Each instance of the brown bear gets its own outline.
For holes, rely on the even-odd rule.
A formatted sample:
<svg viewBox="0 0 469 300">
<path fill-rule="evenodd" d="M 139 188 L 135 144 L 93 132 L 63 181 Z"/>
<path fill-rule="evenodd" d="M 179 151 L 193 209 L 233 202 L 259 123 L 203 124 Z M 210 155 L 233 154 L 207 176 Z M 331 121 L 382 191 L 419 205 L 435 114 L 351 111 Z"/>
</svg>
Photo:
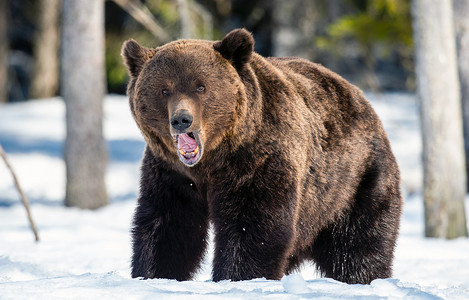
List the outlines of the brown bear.
<svg viewBox="0 0 469 300">
<path fill-rule="evenodd" d="M 377 278 L 390 277 L 401 212 L 400 180 L 398 167 L 382 124 L 361 91 L 336 74 L 320 65 L 298 58 L 265 58 L 254 52 L 253 36 L 243 28 L 231 32 L 220 41 L 178 40 L 154 49 L 143 47 L 131 39 L 123 45 L 122 54 L 130 75 L 128 90 L 131 112 L 147 143 L 142 163 L 140 191 L 132 229 L 133 255 L 131 264 L 133 277 L 190 280 L 197 270 L 206 250 L 209 222 L 213 224 L 215 249 L 212 274 L 214 280 L 246 280 L 256 278 L 278 279 L 297 269 L 303 260 L 313 260 L 321 274 L 348 283 L 368 283 Z"/>
</svg>

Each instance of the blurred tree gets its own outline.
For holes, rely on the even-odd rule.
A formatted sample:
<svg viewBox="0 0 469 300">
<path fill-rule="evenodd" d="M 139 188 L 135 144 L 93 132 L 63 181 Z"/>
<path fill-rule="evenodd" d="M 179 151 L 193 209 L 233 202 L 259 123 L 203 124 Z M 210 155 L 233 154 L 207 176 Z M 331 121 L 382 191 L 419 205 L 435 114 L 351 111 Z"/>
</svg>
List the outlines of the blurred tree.
<svg viewBox="0 0 469 300">
<path fill-rule="evenodd" d="M 464 201 L 466 190 L 466 179 L 464 155 L 462 125 L 462 118 L 456 54 L 452 4 L 451 0 L 412 0 L 412 11 L 415 47 L 417 85 L 420 104 L 423 140 L 425 227 L 425 236 L 431 237 L 454 238 L 467 235 Z"/>
<path fill-rule="evenodd" d="M 179 16 L 181 27 L 181 32 L 180 37 L 184 39 L 188 39 L 193 38 L 195 37 L 194 28 L 194 24 L 192 20 L 189 0 L 177 0 L 177 4 Z"/>
<path fill-rule="evenodd" d="M 105 142 L 103 136 L 103 99 L 105 91 L 104 60 L 104 0 L 64 0 L 62 18 L 61 79 L 62 93 L 66 106 L 66 118 L 67 132 L 65 144 L 65 158 L 67 174 L 66 194 L 65 205 L 83 208 L 92 209 L 106 205 L 108 201 L 104 179 L 107 159 Z"/>
<path fill-rule="evenodd" d="M 469 0 L 453 0 L 454 14 L 455 22 L 456 44 L 458 59 L 458 65 L 461 95 L 463 117 L 464 135 L 466 166 L 466 175 L 469 175 Z M 469 190 L 469 180 L 467 183 L 467 187 Z"/>
<path fill-rule="evenodd" d="M 171 37 L 160 25 L 152 14 L 144 4 L 137 0 L 113 0 L 126 11 L 137 21 L 153 34 L 156 39 L 162 44 L 171 41 Z"/>
<path fill-rule="evenodd" d="M 35 63 L 30 88 L 29 97 L 36 98 L 48 98 L 56 95 L 58 90 L 59 82 L 59 59 L 58 55 L 59 51 L 59 16 L 61 0 L 40 0 L 38 26 L 39 30 L 35 40 L 34 59 Z"/>
<path fill-rule="evenodd" d="M 197 38 L 198 37 L 211 40 L 214 39 L 214 19 L 210 12 L 206 8 L 195 1 L 190 1 L 191 8 L 196 18 L 196 30 L 195 34 Z M 199 20 L 197 23 L 197 18 Z"/>
<path fill-rule="evenodd" d="M 317 23 L 318 13 L 317 7 L 319 5 L 317 0 L 312 1 L 296 0 L 285 1 L 283 0 L 275 0 L 273 7 L 273 15 L 274 23 L 273 34 L 274 56 L 296 56 L 308 59 L 313 57 L 313 51 L 312 42 L 317 29 L 315 27 Z"/>
<path fill-rule="evenodd" d="M 8 83 L 7 78 L 8 78 L 7 74 L 8 70 L 8 42 L 7 19 L 8 15 L 7 14 L 7 0 L 0 0 L 0 103 L 7 102 L 8 94 Z"/>
</svg>

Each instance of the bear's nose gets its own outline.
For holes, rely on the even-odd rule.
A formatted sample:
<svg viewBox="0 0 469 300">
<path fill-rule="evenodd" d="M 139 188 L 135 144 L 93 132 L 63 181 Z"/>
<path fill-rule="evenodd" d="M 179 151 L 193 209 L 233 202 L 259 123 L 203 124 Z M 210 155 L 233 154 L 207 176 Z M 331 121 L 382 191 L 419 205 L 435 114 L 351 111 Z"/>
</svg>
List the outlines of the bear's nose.
<svg viewBox="0 0 469 300">
<path fill-rule="evenodd" d="M 192 125 L 193 119 L 193 117 L 189 112 L 185 111 L 178 111 L 173 114 L 171 118 L 170 123 L 173 128 L 177 130 L 182 131 L 188 128 Z"/>
</svg>

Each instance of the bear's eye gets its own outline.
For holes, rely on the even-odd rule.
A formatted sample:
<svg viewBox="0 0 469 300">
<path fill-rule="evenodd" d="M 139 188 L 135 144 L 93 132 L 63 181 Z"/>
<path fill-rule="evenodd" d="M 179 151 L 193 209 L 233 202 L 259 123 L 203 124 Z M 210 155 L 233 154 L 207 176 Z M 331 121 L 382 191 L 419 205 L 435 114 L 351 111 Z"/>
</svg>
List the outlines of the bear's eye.
<svg viewBox="0 0 469 300">
<path fill-rule="evenodd" d="M 204 92 L 205 90 L 205 86 L 201 85 L 197 87 L 196 90 L 198 93 Z"/>
<path fill-rule="evenodd" d="M 163 96 L 170 96 L 170 91 L 167 89 L 162 89 L 161 93 L 162 93 Z"/>
</svg>

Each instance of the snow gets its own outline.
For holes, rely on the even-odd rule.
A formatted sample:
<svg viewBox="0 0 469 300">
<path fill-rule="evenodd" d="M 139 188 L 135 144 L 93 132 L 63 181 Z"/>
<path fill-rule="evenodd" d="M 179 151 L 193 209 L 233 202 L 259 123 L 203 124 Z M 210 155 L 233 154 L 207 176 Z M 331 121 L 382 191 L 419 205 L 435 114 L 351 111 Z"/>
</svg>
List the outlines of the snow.
<svg viewBox="0 0 469 300">
<path fill-rule="evenodd" d="M 41 242 L 35 243 L 22 205 L 8 170 L 0 160 L 0 299 L 201 299 L 307 299 L 311 298 L 328 299 L 402 299 L 469 299 L 469 240 L 465 238 L 452 240 L 428 239 L 423 237 L 423 207 L 421 189 L 422 174 L 420 157 L 421 147 L 417 109 L 414 96 L 406 93 L 378 94 L 367 93 L 368 97 L 383 121 L 402 172 L 402 186 L 405 202 L 400 235 L 395 255 L 393 278 L 375 280 L 369 285 L 350 285 L 318 276 L 312 264 L 306 264 L 299 273 L 286 276 L 279 281 L 260 279 L 238 282 L 223 281 L 217 283 L 210 280 L 210 274 L 213 244 L 211 244 L 201 269 L 194 281 L 180 282 L 165 279 L 139 280 L 130 278 L 130 225 L 137 195 L 139 164 L 145 143 L 131 117 L 126 98 L 122 96 L 108 96 L 105 102 L 105 133 L 110 153 L 106 180 L 111 203 L 108 207 L 92 211 L 63 207 L 65 167 L 62 158 L 64 133 L 64 103 L 58 98 L 0 105 L 0 143 L 4 148 L 31 203 L 32 215 L 38 227 Z"/>
</svg>

